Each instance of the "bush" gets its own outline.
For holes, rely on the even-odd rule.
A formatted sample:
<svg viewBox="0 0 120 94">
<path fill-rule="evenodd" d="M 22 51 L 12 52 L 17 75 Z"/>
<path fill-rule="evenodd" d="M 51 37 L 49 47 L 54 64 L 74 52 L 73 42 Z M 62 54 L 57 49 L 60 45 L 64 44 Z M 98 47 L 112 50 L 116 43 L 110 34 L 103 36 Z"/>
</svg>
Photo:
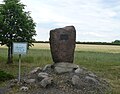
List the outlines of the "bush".
<svg viewBox="0 0 120 94">
<path fill-rule="evenodd" d="M 0 71 L 0 82 L 12 79 L 14 78 L 14 76 L 5 72 L 1 70 Z"/>
</svg>

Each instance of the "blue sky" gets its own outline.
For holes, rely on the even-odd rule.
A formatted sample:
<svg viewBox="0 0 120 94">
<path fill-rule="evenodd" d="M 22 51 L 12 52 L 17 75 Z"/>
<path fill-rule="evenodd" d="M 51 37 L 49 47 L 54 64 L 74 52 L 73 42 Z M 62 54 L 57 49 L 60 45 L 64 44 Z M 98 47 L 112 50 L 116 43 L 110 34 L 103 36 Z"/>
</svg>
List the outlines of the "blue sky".
<svg viewBox="0 0 120 94">
<path fill-rule="evenodd" d="M 37 36 L 34 38 L 37 40 L 45 40 L 45 41 L 49 40 L 49 32 L 51 29 L 64 27 L 65 26 L 74 25 L 76 29 L 76 40 L 79 41 L 91 41 L 106 42 L 110 42 L 120 38 L 120 0 L 21 0 L 22 3 L 26 5 L 26 9 L 27 11 L 31 11 L 31 15 L 36 23 L 37 27 L 36 25 Z"/>
</svg>

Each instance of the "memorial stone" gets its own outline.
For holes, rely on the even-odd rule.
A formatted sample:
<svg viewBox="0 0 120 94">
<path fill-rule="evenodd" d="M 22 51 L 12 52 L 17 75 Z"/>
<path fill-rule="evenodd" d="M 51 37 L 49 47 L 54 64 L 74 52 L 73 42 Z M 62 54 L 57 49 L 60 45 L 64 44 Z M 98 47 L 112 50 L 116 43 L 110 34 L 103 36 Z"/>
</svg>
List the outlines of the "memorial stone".
<svg viewBox="0 0 120 94">
<path fill-rule="evenodd" d="M 57 28 L 53 30 L 50 31 L 50 45 L 52 57 L 54 63 L 66 62 L 67 63 L 73 63 L 74 57 L 75 44 L 76 40 L 76 31 L 74 26 L 67 26 L 63 28 Z"/>
</svg>

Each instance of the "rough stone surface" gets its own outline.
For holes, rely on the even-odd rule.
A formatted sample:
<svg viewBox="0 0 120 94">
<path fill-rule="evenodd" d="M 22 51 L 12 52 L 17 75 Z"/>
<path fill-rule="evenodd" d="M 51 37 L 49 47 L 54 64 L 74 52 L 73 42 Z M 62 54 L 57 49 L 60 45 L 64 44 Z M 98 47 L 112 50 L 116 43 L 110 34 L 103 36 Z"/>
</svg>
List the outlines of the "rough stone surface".
<svg viewBox="0 0 120 94">
<path fill-rule="evenodd" d="M 72 77 L 72 84 L 74 85 L 79 84 L 80 79 L 79 76 L 75 75 Z"/>
<path fill-rule="evenodd" d="M 13 79 L 9 81 L 12 83 L 17 83 L 18 81 L 18 79 Z"/>
<path fill-rule="evenodd" d="M 35 83 L 36 79 L 27 79 L 25 82 L 30 84 Z"/>
<path fill-rule="evenodd" d="M 74 75 L 72 78 L 72 84 L 78 88 L 84 88 L 86 83 L 82 81 L 79 77 L 80 76 Z"/>
<path fill-rule="evenodd" d="M 58 28 L 50 31 L 50 45 L 52 56 L 54 63 L 58 63 L 63 62 L 73 63 L 74 57 L 75 44 L 76 38 L 76 31 L 74 26 L 67 26 L 63 28 Z"/>
<path fill-rule="evenodd" d="M 95 78 L 88 76 L 86 76 L 85 79 L 86 81 L 92 84 L 98 84 L 98 82 Z"/>
<path fill-rule="evenodd" d="M 43 79 L 40 83 L 41 86 L 45 88 L 46 86 L 51 84 L 53 79 L 54 78 L 48 77 L 47 77 Z"/>
<path fill-rule="evenodd" d="M 54 69 L 56 73 L 60 74 L 73 71 L 73 69 L 71 68 L 59 67 L 55 67 Z"/>
<path fill-rule="evenodd" d="M 43 69 L 39 68 L 41 67 L 37 67 L 31 71 L 30 74 L 33 74 Z"/>
<path fill-rule="evenodd" d="M 83 69 L 79 68 L 78 67 L 75 71 L 75 73 L 79 74 L 82 73 L 83 73 Z"/>
<path fill-rule="evenodd" d="M 75 69 L 79 68 L 79 66 L 75 64 L 71 63 L 67 63 L 61 62 L 62 63 L 57 63 L 53 65 L 54 67 L 54 71 L 59 74 L 69 72 L 71 72 Z"/>
<path fill-rule="evenodd" d="M 38 80 L 40 81 L 44 79 L 44 78 L 48 78 L 49 77 L 48 73 L 44 72 L 40 72 L 38 75 Z"/>
<path fill-rule="evenodd" d="M 44 72 L 40 72 L 38 75 L 38 77 L 40 77 L 44 78 L 49 76 L 48 73 Z"/>
<path fill-rule="evenodd" d="M 24 92 L 28 91 L 28 87 L 24 86 L 23 85 L 20 89 L 20 91 L 24 91 Z"/>
<path fill-rule="evenodd" d="M 95 77 L 93 78 L 97 77 L 94 73 L 89 73 L 90 78 L 91 77 Z"/>
<path fill-rule="evenodd" d="M 56 67 L 60 67 L 71 68 L 76 69 L 80 67 L 76 64 L 63 62 L 59 62 L 61 63 L 57 63 L 52 66 Z"/>
<path fill-rule="evenodd" d="M 43 68 L 43 71 L 47 70 L 47 69 L 52 67 L 52 64 L 48 64 L 44 66 L 46 67 Z"/>
</svg>

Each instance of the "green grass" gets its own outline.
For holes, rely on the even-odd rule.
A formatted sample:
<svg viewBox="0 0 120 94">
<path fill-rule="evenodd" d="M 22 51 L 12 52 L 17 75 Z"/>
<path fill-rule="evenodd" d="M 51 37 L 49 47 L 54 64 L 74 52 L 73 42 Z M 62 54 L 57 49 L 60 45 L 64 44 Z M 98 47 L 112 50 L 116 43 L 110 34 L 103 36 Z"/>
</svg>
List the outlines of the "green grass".
<svg viewBox="0 0 120 94">
<path fill-rule="evenodd" d="M 5 72 L 1 70 L 0 71 L 0 82 L 12 79 L 14 78 L 14 76 Z"/>
<path fill-rule="evenodd" d="M 45 49 L 47 50 L 42 49 L 44 50 L 36 49 L 32 49 L 28 51 L 27 55 L 22 55 L 21 61 L 22 63 L 22 69 L 23 73 L 22 71 L 23 74 L 30 71 L 32 69 L 38 66 L 42 66 L 41 67 L 45 66 L 45 65 L 50 63 L 52 62 L 50 50 Z M 7 71 L 14 75 L 17 75 L 18 69 L 18 62 L 19 58 L 18 55 L 14 55 L 14 63 L 12 64 L 6 64 L 7 60 L 7 49 L 5 48 L 0 48 L 0 69 L 5 70 L 3 71 Z"/>
<path fill-rule="evenodd" d="M 119 94 L 120 92 L 119 88 L 120 90 L 120 53 L 107 53 L 95 52 L 91 52 L 77 51 L 75 54 L 75 63 L 79 64 L 80 66 L 85 67 L 94 72 L 98 75 L 104 79 L 106 79 L 111 85 L 113 89 L 113 94 Z"/>
<path fill-rule="evenodd" d="M 83 67 L 85 67 L 89 70 L 95 72 L 96 74 L 104 79 L 106 79 L 111 85 L 113 89 L 113 90 L 112 94 L 119 94 L 120 92 L 120 57 L 120 46 L 113 46 L 93 45 L 77 45 L 76 51 L 75 52 L 75 56 L 74 63 L 75 63 Z M 53 63 L 52 60 L 50 51 L 47 46 L 49 44 L 41 44 L 41 46 L 39 45 L 37 44 L 36 46 L 29 50 L 27 55 L 23 55 L 22 58 L 22 75 L 24 75 L 30 71 L 32 69 L 39 66 L 42 67 L 46 65 L 47 64 Z M 5 47 L 1 47 L 0 50 L 0 69 L 17 77 L 18 73 L 18 55 L 15 55 L 14 58 L 14 63 L 10 65 L 6 64 L 7 58 L 7 48 Z M 2 82 L 0 85 L 1 86 L 2 86 Z M 38 46 L 38 50 L 37 48 Z M 41 50 L 40 48 L 41 47 Z"/>
</svg>

